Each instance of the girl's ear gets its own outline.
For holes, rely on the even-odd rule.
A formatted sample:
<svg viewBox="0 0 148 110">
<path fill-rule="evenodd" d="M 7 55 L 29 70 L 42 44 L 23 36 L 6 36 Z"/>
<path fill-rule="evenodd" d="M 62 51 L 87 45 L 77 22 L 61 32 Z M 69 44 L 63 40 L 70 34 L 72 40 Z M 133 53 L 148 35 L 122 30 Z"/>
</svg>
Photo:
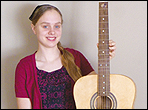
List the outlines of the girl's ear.
<svg viewBox="0 0 148 110">
<path fill-rule="evenodd" d="M 31 26 L 31 27 L 34 34 L 36 34 L 35 27 L 32 23 Z"/>
</svg>

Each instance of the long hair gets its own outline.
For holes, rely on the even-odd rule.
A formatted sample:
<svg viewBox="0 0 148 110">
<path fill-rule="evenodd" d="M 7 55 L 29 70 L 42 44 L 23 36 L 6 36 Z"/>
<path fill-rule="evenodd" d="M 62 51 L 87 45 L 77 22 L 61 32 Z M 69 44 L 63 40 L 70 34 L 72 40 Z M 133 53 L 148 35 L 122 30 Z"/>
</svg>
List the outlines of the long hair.
<svg viewBox="0 0 148 110">
<path fill-rule="evenodd" d="M 75 81 L 81 77 L 82 75 L 81 76 L 81 71 L 79 67 L 75 64 L 74 57 L 70 52 L 63 48 L 60 42 L 57 44 L 59 51 L 60 49 L 61 55 L 61 60 L 63 65 L 66 69 L 68 73 L 74 81 Z M 59 9 L 54 6 L 47 4 L 43 4 L 45 5 L 38 5 L 34 10 L 29 18 L 32 22 L 33 25 L 35 25 L 41 16 L 48 10 L 55 10 L 60 14 L 61 18 L 61 22 L 63 25 L 63 20 L 62 15 Z"/>
</svg>

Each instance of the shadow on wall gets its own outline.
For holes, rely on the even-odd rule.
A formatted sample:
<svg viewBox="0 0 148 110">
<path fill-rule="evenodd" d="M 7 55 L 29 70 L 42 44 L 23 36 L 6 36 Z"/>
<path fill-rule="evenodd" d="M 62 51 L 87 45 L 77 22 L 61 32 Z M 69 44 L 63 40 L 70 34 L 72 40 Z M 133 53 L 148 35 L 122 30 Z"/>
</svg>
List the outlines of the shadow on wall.
<svg viewBox="0 0 148 110">
<path fill-rule="evenodd" d="M 3 99 L 2 104 L 3 107 L 4 105 L 4 109 L 16 109 L 17 107 L 15 93 L 14 85 L 15 79 L 15 72 L 16 66 L 20 59 L 30 54 L 31 54 L 36 51 L 37 47 L 37 40 L 33 33 L 31 29 L 29 20 L 28 19 L 31 13 L 35 6 L 35 5 L 27 3 L 20 6 L 19 10 L 16 16 L 16 19 L 18 24 L 13 24 L 18 27 L 18 29 L 20 30 L 16 30 L 16 33 L 21 30 L 22 36 L 16 36 L 18 37 L 22 37 L 23 41 L 23 45 L 22 43 L 21 46 L 16 48 L 10 48 L 13 50 L 9 50 L 9 53 L 8 52 L 4 53 L 6 54 L 13 53 L 6 58 L 5 56 L 5 59 L 2 59 L 3 63 L 2 66 L 2 79 L 1 81 L 3 82 L 2 86 L 3 90 L 2 95 L 3 98 L 1 100 Z M 5 13 L 8 14 L 10 13 Z"/>
</svg>

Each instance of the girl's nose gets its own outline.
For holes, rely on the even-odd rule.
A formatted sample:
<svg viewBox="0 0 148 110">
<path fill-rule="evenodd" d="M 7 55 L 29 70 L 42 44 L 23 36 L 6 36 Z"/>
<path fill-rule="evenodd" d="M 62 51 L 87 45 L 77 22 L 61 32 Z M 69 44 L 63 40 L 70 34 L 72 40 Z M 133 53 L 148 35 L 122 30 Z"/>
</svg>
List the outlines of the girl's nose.
<svg viewBox="0 0 148 110">
<path fill-rule="evenodd" d="M 49 34 L 54 35 L 55 33 L 54 28 L 50 28 L 49 33 Z"/>
<path fill-rule="evenodd" d="M 53 31 L 51 31 L 51 34 L 54 35 L 56 33 Z"/>
</svg>

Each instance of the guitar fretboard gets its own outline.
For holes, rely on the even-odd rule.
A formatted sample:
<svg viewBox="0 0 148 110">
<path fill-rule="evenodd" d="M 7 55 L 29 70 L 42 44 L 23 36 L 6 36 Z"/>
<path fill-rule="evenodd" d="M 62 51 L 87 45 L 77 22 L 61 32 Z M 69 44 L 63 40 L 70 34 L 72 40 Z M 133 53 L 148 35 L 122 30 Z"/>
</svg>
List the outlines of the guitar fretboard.
<svg viewBox="0 0 148 110">
<path fill-rule="evenodd" d="M 108 96 L 110 92 L 110 68 L 109 51 L 109 33 L 108 16 L 108 2 L 99 2 L 99 40 L 98 57 L 98 95 L 101 96 Z"/>
</svg>

